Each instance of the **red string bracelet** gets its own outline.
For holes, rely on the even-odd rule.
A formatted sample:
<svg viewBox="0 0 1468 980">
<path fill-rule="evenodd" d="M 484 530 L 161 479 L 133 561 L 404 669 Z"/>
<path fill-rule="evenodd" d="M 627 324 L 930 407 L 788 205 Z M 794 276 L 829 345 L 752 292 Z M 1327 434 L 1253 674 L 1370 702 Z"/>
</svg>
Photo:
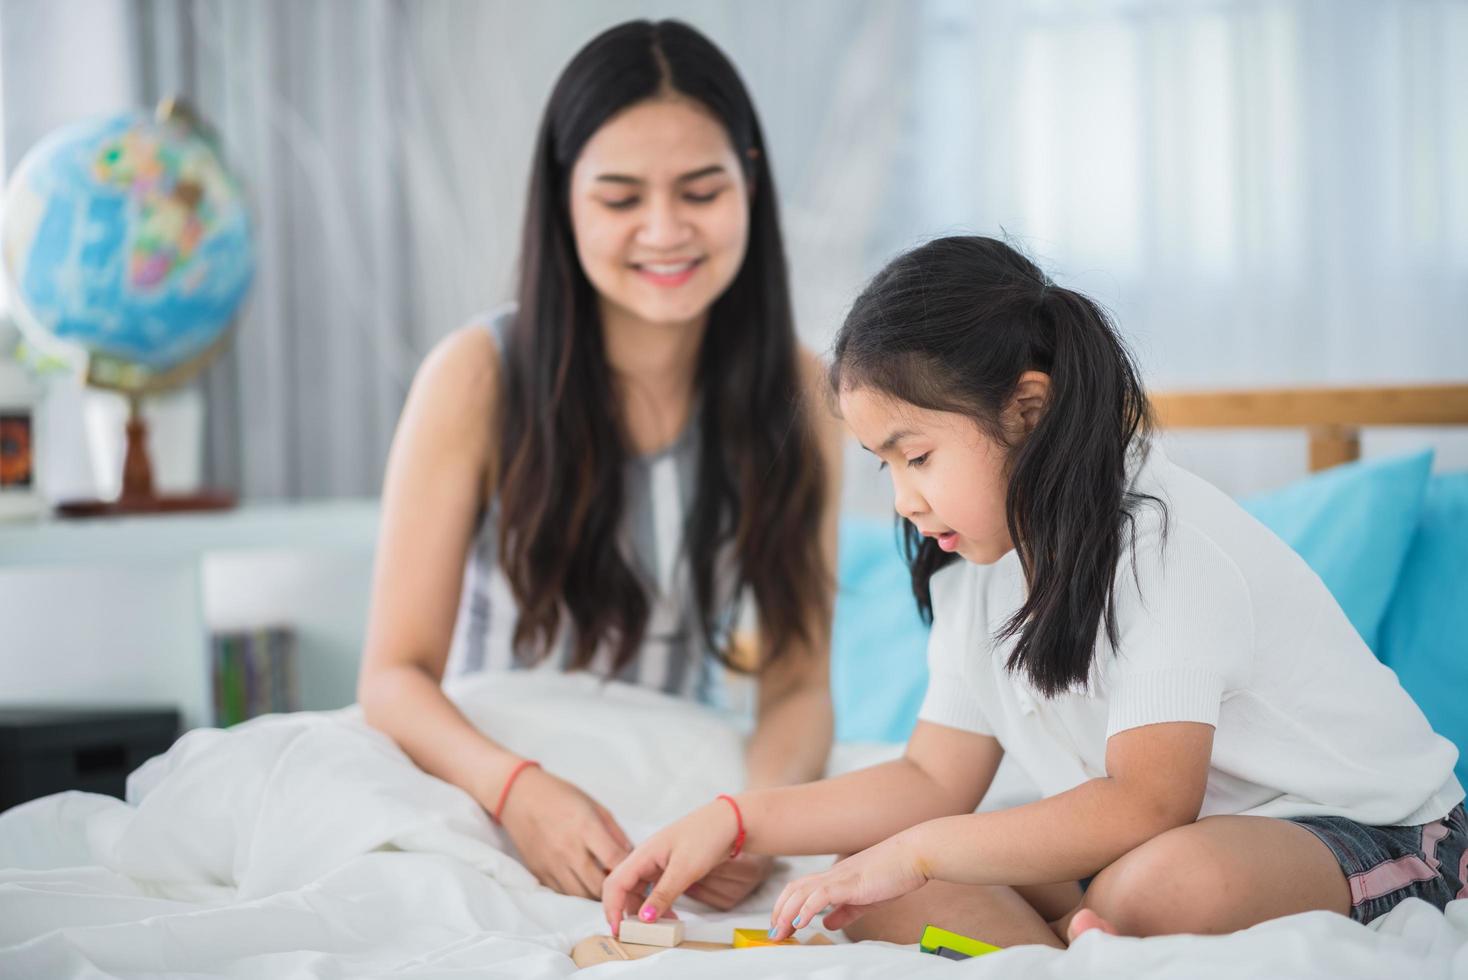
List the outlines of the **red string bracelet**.
<svg viewBox="0 0 1468 980">
<path fill-rule="evenodd" d="M 740 808 L 732 796 L 725 794 L 720 794 L 716 799 L 727 801 L 734 811 L 737 825 L 737 832 L 732 851 L 729 856 L 730 860 L 736 859 L 742 851 L 745 839 L 746 832 Z"/>
<path fill-rule="evenodd" d="M 491 815 L 495 822 L 499 824 L 501 815 L 512 787 L 518 776 L 526 769 L 532 767 L 540 768 L 540 763 L 530 760 L 521 760 L 512 770 L 506 781 L 496 806 Z"/>
</svg>

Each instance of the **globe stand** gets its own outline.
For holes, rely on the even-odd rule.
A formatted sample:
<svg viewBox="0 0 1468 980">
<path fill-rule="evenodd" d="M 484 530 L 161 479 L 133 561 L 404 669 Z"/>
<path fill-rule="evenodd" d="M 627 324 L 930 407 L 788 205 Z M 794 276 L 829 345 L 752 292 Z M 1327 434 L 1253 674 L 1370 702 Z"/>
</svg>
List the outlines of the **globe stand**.
<svg viewBox="0 0 1468 980">
<path fill-rule="evenodd" d="M 115 501 L 87 500 L 63 502 L 57 506 L 58 515 L 65 517 L 79 518 L 227 510 L 236 506 L 236 500 L 232 495 L 216 492 L 202 492 L 193 494 L 161 496 L 154 493 L 151 462 L 146 448 L 147 428 L 140 407 L 140 398 L 135 395 L 130 398 L 130 413 L 126 428 L 127 441 L 123 469 L 122 495 Z"/>
<path fill-rule="evenodd" d="M 227 510 L 237 505 L 234 495 L 213 491 L 203 491 L 191 494 L 161 496 L 155 493 L 151 462 L 147 449 L 147 426 L 141 410 L 141 400 L 144 393 L 175 387 L 199 372 L 221 352 L 228 338 L 227 331 L 206 350 L 192 360 L 169 372 L 140 376 L 135 367 L 97 358 L 89 364 L 87 381 L 91 386 L 120 392 L 128 396 L 129 406 L 121 495 L 116 501 L 84 500 L 63 502 L 57 505 L 57 514 L 63 517 L 80 518 Z"/>
</svg>

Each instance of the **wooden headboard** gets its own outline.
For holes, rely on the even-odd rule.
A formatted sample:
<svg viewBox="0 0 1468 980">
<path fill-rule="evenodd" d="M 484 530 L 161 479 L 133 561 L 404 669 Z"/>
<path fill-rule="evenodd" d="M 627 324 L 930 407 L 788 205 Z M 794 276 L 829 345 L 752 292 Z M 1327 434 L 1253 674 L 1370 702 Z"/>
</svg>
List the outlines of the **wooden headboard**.
<svg viewBox="0 0 1468 980">
<path fill-rule="evenodd" d="M 1406 386 L 1370 387 L 1249 389 L 1196 392 L 1159 392 L 1149 395 L 1160 427 L 1170 429 L 1201 428 L 1304 428 L 1309 436 L 1309 470 L 1316 471 L 1360 458 L 1360 429 L 1370 426 L 1468 426 L 1468 384 L 1434 384 Z"/>
</svg>

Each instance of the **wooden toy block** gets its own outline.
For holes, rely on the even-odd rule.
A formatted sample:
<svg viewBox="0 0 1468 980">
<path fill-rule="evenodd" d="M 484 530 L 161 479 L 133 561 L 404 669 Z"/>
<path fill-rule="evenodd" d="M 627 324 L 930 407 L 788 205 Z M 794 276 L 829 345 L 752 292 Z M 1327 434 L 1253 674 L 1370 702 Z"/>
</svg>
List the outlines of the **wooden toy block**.
<svg viewBox="0 0 1468 980">
<path fill-rule="evenodd" d="M 636 960 L 665 952 L 668 947 L 645 945 L 619 941 L 607 935 L 597 935 L 584 939 L 573 948 L 571 956 L 577 967 L 584 968 L 608 962 Z M 704 951 L 726 951 L 735 948 L 729 944 L 684 939 L 677 948 L 681 950 Z M 831 939 L 821 934 L 815 934 L 804 945 L 809 946 L 831 945 Z M 766 936 L 765 931 L 755 930 Z"/>
<path fill-rule="evenodd" d="M 732 943 L 733 949 L 788 945 L 799 945 L 799 941 L 792 936 L 778 942 L 768 938 L 768 931 L 755 928 L 734 929 Z"/>
<path fill-rule="evenodd" d="M 664 947 L 676 947 L 684 940 L 684 922 L 673 919 L 661 919 L 655 922 L 648 923 L 633 917 L 627 917 L 620 924 L 618 937 L 621 942 Z"/>
</svg>

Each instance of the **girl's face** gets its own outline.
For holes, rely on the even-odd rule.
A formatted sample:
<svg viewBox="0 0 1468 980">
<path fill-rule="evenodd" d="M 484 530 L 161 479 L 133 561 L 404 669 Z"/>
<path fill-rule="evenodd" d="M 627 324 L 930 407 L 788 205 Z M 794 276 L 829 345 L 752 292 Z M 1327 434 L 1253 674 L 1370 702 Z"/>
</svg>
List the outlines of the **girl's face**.
<svg viewBox="0 0 1468 980">
<path fill-rule="evenodd" d="M 880 458 L 882 467 L 890 471 L 894 486 L 896 510 L 925 536 L 935 538 L 940 548 L 978 564 L 992 564 L 1014 547 L 1007 528 L 1005 504 L 1008 481 L 1005 465 L 1008 450 L 990 437 L 967 415 L 923 409 L 866 387 L 844 388 L 839 396 L 841 410 L 847 426 L 864 447 Z"/>
<path fill-rule="evenodd" d="M 571 218 L 579 262 L 604 303 L 646 322 L 680 324 L 699 319 L 732 282 L 744 259 L 749 231 L 749 198 L 743 170 L 722 124 L 699 104 L 685 98 L 671 97 L 640 102 L 616 114 L 589 138 L 573 168 L 570 180 Z"/>
</svg>

